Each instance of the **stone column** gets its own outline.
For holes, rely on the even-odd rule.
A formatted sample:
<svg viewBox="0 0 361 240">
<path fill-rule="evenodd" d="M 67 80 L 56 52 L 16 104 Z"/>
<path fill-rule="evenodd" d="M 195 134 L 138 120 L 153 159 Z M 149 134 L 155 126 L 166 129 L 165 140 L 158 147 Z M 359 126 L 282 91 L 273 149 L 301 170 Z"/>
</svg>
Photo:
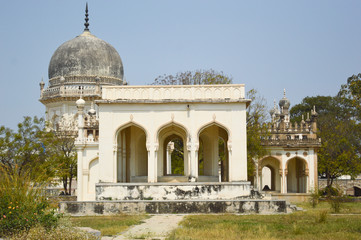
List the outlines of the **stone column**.
<svg viewBox="0 0 361 240">
<path fill-rule="evenodd" d="M 231 182 L 233 181 L 232 174 L 232 169 L 233 171 L 232 167 L 233 163 L 232 161 L 234 160 L 232 156 L 232 143 L 229 139 L 227 143 L 228 151 L 228 175 L 229 173 L 228 181 Z"/>
<path fill-rule="evenodd" d="M 122 182 L 126 182 L 126 154 L 127 156 L 126 148 L 126 136 L 124 132 L 121 135 L 121 140 L 122 138 L 121 145 L 122 150 L 121 155 L 121 168 Z"/>
<path fill-rule="evenodd" d="M 84 200 L 83 191 L 84 193 L 83 187 L 86 187 L 84 186 L 83 185 L 83 154 L 84 146 L 80 145 L 78 146 L 76 146 L 77 152 L 77 177 L 78 175 L 77 182 L 77 199 L 78 201 L 82 201 Z"/>
<path fill-rule="evenodd" d="M 279 169 L 279 175 L 281 179 L 280 184 L 280 192 L 283 193 L 284 193 L 284 171 L 283 169 Z"/>
<path fill-rule="evenodd" d="M 167 155 L 166 153 L 167 159 L 166 158 L 167 162 L 167 168 L 166 170 L 167 174 L 172 174 L 172 168 L 171 155 L 174 149 L 174 144 L 173 142 L 169 142 L 167 146 Z"/>
<path fill-rule="evenodd" d="M 197 181 L 198 177 L 198 149 L 196 145 L 194 144 L 192 144 L 188 150 L 190 154 L 190 173 L 191 181 Z"/>
<path fill-rule="evenodd" d="M 157 182 L 157 159 L 158 145 L 157 145 L 149 143 L 146 144 L 148 155 L 148 181 L 149 183 L 153 183 Z"/>
<path fill-rule="evenodd" d="M 282 193 L 286 194 L 287 192 L 287 181 L 288 169 L 286 169 L 288 168 L 284 169 L 283 178 L 283 191 Z"/>
<path fill-rule="evenodd" d="M 115 183 L 117 182 L 117 151 L 118 149 L 117 144 L 114 144 L 113 147 L 113 178 L 112 182 Z"/>
</svg>

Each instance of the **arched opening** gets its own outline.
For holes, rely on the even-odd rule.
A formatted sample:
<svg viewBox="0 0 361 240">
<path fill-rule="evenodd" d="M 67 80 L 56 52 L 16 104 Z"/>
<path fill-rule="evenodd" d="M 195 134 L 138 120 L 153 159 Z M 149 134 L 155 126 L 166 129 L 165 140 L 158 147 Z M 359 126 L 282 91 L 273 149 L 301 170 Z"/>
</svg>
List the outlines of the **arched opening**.
<svg viewBox="0 0 361 240">
<path fill-rule="evenodd" d="M 229 161 L 227 144 L 228 140 L 228 133 L 224 128 L 219 126 L 213 123 L 212 125 L 205 128 L 200 132 L 199 137 L 198 162 L 198 181 L 203 182 L 225 182 L 229 181 Z"/>
<path fill-rule="evenodd" d="M 268 166 L 264 166 L 262 169 L 262 174 L 261 178 L 262 180 L 261 185 L 261 189 L 264 191 L 270 191 L 274 190 L 275 184 L 274 180 L 275 180 L 273 171 L 272 171 L 273 169 Z"/>
<path fill-rule="evenodd" d="M 158 169 L 157 173 L 159 182 L 185 182 L 189 180 L 186 176 L 190 175 L 189 174 L 188 163 L 188 154 L 186 150 L 187 134 L 184 128 L 174 123 L 164 126 L 159 132 L 158 137 L 159 142 L 158 159 Z"/>
<path fill-rule="evenodd" d="M 302 159 L 298 158 L 293 158 L 289 160 L 288 161 L 286 166 L 287 172 L 287 192 L 290 193 L 307 193 L 307 187 L 308 167 L 306 161 Z"/>
<path fill-rule="evenodd" d="M 99 160 L 100 159 L 96 158 L 89 163 L 89 169 L 88 186 L 88 194 L 95 198 L 95 184 L 99 182 Z"/>
<path fill-rule="evenodd" d="M 270 191 L 281 192 L 281 177 L 279 173 L 280 173 L 280 161 L 272 157 L 268 157 L 261 160 L 259 168 L 261 171 L 259 172 L 260 176 L 260 188 L 261 190 Z"/>
<path fill-rule="evenodd" d="M 146 135 L 145 131 L 141 128 L 135 125 L 131 125 L 124 128 L 118 133 L 117 140 L 117 182 L 147 182 L 148 170 L 148 155 L 146 147 Z"/>
<path fill-rule="evenodd" d="M 167 137 L 165 141 L 164 142 L 164 148 L 166 149 L 164 158 L 167 160 L 163 163 L 165 164 L 164 171 L 165 169 L 164 175 L 171 175 L 180 176 L 184 175 L 184 148 L 183 139 L 179 136 L 175 134 L 172 135 L 168 137 Z"/>
</svg>

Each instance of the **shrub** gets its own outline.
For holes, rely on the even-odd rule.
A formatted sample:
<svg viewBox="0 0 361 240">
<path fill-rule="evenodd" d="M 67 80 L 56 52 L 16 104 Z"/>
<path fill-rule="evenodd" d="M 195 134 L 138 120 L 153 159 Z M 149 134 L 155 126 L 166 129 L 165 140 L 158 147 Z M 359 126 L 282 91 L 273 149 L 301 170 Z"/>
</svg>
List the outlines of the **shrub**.
<svg viewBox="0 0 361 240">
<path fill-rule="evenodd" d="M 9 173 L 0 166 L 0 237 L 9 236 L 21 231 L 27 231 L 32 227 L 38 225 L 48 229 L 56 226 L 60 215 L 57 214 L 54 209 L 49 208 L 49 205 L 44 194 L 44 188 L 39 184 L 35 184 L 36 181 L 31 182 L 30 179 L 29 174 L 24 173 L 20 175 L 16 173 Z"/>
<path fill-rule="evenodd" d="M 310 197 L 310 202 L 313 208 L 314 208 L 318 205 L 321 194 L 319 190 L 315 189 L 317 190 L 312 191 Z"/>
<path fill-rule="evenodd" d="M 343 198 L 342 194 L 337 196 L 330 196 L 328 199 L 328 201 L 334 213 L 339 213 L 342 206 Z"/>
<path fill-rule="evenodd" d="M 328 211 L 326 210 L 322 210 L 324 211 L 321 211 L 317 214 L 316 219 L 316 223 L 325 223 L 327 219 L 328 213 Z"/>
<path fill-rule="evenodd" d="M 320 190 L 320 195 L 325 196 L 336 196 L 340 195 L 340 191 L 338 189 L 331 186 L 328 186 L 324 188 L 325 189 Z"/>
</svg>

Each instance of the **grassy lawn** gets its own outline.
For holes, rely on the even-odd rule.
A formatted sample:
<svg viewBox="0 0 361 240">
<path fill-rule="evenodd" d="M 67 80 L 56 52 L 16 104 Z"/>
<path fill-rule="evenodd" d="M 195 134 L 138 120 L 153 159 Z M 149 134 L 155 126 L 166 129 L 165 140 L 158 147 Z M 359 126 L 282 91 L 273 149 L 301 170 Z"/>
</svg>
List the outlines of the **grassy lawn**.
<svg viewBox="0 0 361 240">
<path fill-rule="evenodd" d="M 147 218 L 149 216 L 143 215 L 117 215 L 113 216 L 97 216 L 75 217 L 70 218 L 74 226 L 85 227 L 89 227 L 101 231 L 102 236 L 111 236 L 119 234 L 124 231 L 130 226 L 140 224 L 142 220 Z"/>
<path fill-rule="evenodd" d="M 180 227 L 173 232 L 168 239 L 198 239 L 202 240 L 221 239 L 225 239 L 229 240 L 236 239 L 304 239 L 310 240 L 315 239 L 336 239 L 340 240 L 361 239 L 361 209 L 361 203 L 343 203 L 340 213 L 345 214 L 360 214 L 360 215 L 330 215 L 332 212 L 328 203 L 322 203 L 315 209 L 311 208 L 308 202 L 300 205 L 308 210 L 307 211 L 281 215 L 198 215 L 188 216 L 181 222 Z"/>
</svg>

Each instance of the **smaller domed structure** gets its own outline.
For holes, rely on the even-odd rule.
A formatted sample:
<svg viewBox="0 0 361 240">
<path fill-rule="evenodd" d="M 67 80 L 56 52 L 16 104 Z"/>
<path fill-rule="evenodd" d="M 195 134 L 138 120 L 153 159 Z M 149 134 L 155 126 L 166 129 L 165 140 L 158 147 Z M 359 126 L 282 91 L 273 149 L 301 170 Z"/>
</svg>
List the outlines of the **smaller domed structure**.
<svg viewBox="0 0 361 240">
<path fill-rule="evenodd" d="M 85 101 L 81 98 L 79 98 L 76 102 L 77 107 L 84 107 L 85 105 Z"/>
<path fill-rule="evenodd" d="M 290 102 L 288 98 L 286 96 L 286 91 L 284 88 L 284 94 L 283 98 L 279 101 L 279 107 L 284 110 L 288 110 L 290 106 Z"/>
</svg>

